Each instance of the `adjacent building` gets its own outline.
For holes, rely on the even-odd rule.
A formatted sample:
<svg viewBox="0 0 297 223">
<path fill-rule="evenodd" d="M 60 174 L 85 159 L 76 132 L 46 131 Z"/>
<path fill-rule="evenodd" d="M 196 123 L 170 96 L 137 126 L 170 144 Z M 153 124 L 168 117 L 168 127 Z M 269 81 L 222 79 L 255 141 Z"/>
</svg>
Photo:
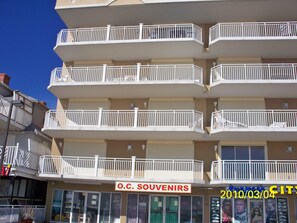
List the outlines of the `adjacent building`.
<svg viewBox="0 0 297 223">
<path fill-rule="evenodd" d="M 53 137 L 51 154 L 40 157 L 39 178 L 49 181 L 47 192 L 47 220 L 51 222 L 118 223 L 167 223 L 272 222 L 295 222 L 297 211 L 296 188 L 284 187 L 297 184 L 297 5 L 296 0 L 259 0 L 255 1 L 239 0 L 196 0 L 191 1 L 139 0 L 116 1 L 96 0 L 56 0 L 56 10 L 68 28 L 59 32 L 54 50 L 63 61 L 62 65 L 52 71 L 48 89 L 58 98 L 56 110 L 47 111 L 43 133 Z"/>
<path fill-rule="evenodd" d="M 35 214 L 35 220 L 44 220 L 44 209 L 47 186 L 47 182 L 43 179 L 37 177 L 40 156 L 50 154 L 51 142 L 52 139 L 47 135 L 41 132 L 41 128 L 43 127 L 45 114 L 48 109 L 45 102 L 39 101 L 27 95 L 20 91 L 16 91 L 9 86 L 10 78 L 7 74 L 1 72 L 0 77 L 0 149 L 2 154 L 7 125 L 10 105 L 15 100 L 22 100 L 23 106 L 19 107 L 13 106 L 12 109 L 9 131 L 4 156 L 3 167 L 1 172 L 0 189 L 0 222 L 18 222 L 20 218 L 20 211 L 26 206 L 33 206 Z"/>
</svg>

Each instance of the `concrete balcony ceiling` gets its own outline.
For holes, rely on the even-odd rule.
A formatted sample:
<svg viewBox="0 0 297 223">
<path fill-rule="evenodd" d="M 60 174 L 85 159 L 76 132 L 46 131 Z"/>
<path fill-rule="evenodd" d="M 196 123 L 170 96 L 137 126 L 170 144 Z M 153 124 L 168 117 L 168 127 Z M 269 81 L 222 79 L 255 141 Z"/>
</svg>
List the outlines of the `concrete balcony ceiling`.
<svg viewBox="0 0 297 223">
<path fill-rule="evenodd" d="M 192 22 L 198 24 L 214 24 L 218 22 L 230 22 L 235 21 L 239 22 L 246 21 L 265 21 L 268 17 L 271 21 L 292 20 L 296 19 L 296 14 L 297 2 L 294 0 L 259 0 L 251 2 L 250 0 L 235 0 L 211 1 L 207 0 L 187 1 L 153 1 L 147 0 L 142 4 L 135 4 L 128 5 L 124 3 L 123 5 L 117 5 L 121 1 L 100 1 L 97 6 L 93 1 L 83 0 L 85 1 L 63 1 L 63 5 L 61 0 L 59 0 L 56 5 L 56 9 L 59 15 L 63 20 L 66 25 L 70 28 L 75 27 L 90 27 L 103 26 L 107 24 L 116 25 L 138 24 L 140 21 L 147 24 L 165 23 L 183 23 Z"/>
</svg>

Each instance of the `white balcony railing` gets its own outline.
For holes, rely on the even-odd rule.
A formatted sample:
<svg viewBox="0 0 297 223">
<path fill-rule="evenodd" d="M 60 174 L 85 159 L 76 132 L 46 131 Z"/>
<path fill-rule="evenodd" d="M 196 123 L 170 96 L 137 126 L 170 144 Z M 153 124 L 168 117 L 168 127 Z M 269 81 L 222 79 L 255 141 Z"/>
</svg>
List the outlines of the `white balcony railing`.
<svg viewBox="0 0 297 223">
<path fill-rule="evenodd" d="M 13 169 L 14 168 L 17 167 L 21 167 L 37 171 L 38 167 L 39 155 L 34 153 L 20 148 L 18 144 L 16 145 L 18 146 L 7 146 L 5 150 L 4 159 L 3 163 L 6 164 L 11 164 Z M 0 154 L 2 153 L 2 149 L 3 147 L 1 145 L 0 150 Z"/>
<path fill-rule="evenodd" d="M 170 159 L 137 159 L 136 157 L 126 158 L 111 158 L 95 156 L 96 157 L 78 157 L 56 156 L 48 156 L 40 156 L 40 176 L 49 177 L 65 177 L 81 179 L 92 179 L 113 180 L 123 178 L 147 181 L 156 180 L 162 181 L 193 182 L 203 181 L 203 162 L 194 160 Z"/>
<path fill-rule="evenodd" d="M 194 24 L 173 24 L 151 25 L 146 25 L 140 24 L 137 26 L 113 26 L 88 28 L 68 29 L 64 29 L 60 31 L 57 37 L 57 45 L 68 43 L 90 43 L 94 42 L 98 43 L 103 42 L 120 42 L 127 41 L 125 42 L 146 41 L 153 41 L 166 39 L 167 40 L 191 39 L 196 41 L 202 43 L 202 29 Z"/>
<path fill-rule="evenodd" d="M 264 82 L 271 83 L 272 81 L 276 83 L 283 81 L 297 81 L 297 64 L 222 64 L 217 66 L 216 66 L 211 69 L 211 84 L 218 82 L 227 82 L 234 81 L 238 82 L 247 83 L 250 81 Z"/>
<path fill-rule="evenodd" d="M 51 76 L 51 84 L 87 84 L 106 83 L 110 84 L 112 83 L 116 84 L 130 82 L 139 83 L 156 82 L 154 83 L 171 82 L 175 83 L 184 82 L 196 82 L 202 84 L 203 82 L 203 71 L 200 67 L 193 65 L 188 64 L 164 65 L 146 65 L 136 64 L 138 65 L 124 66 L 106 66 L 106 65 L 95 67 L 78 67 L 56 68 L 52 71 Z"/>
<path fill-rule="evenodd" d="M 237 40 L 257 40 L 264 39 L 262 40 L 269 39 L 289 39 L 289 38 L 293 39 L 297 38 L 297 21 L 289 21 L 287 22 L 257 22 L 235 23 L 220 23 L 215 25 L 210 28 L 210 44 L 214 43 L 220 39 Z"/>
<path fill-rule="evenodd" d="M 297 182 L 297 160 L 265 160 L 261 161 L 257 160 L 223 160 L 221 161 L 213 161 L 211 168 L 211 179 L 212 183 L 218 182 L 225 183 L 236 182 L 240 183 L 250 181 L 251 183 L 256 181 L 259 182 L 268 183 L 272 181 L 281 183 L 291 181 Z"/>
<path fill-rule="evenodd" d="M 0 208 L 0 222 L 6 223 L 4 222 L 16 223 L 20 222 L 20 216 L 22 215 L 22 211 L 24 213 L 29 210 L 33 212 L 34 216 L 34 222 L 44 222 L 45 220 L 45 206 L 32 206 L 14 205 L 1 205 Z"/>
<path fill-rule="evenodd" d="M 133 110 L 102 110 L 101 108 L 98 110 L 76 110 L 54 111 L 49 111 L 46 113 L 44 129 L 49 128 L 57 128 L 61 129 L 69 127 L 84 127 L 100 129 L 100 127 L 105 128 L 123 127 L 126 128 L 142 128 L 156 127 L 161 128 L 163 127 L 167 128 L 189 129 L 196 130 L 194 129 L 203 130 L 203 113 L 192 110 L 139 110 L 136 108 Z"/>
<path fill-rule="evenodd" d="M 212 113 L 211 124 L 211 131 L 216 130 L 239 129 L 247 129 L 251 131 L 259 130 L 263 130 L 267 131 L 271 130 L 276 131 L 274 130 L 281 131 L 297 131 L 297 111 L 291 110 L 223 110 L 217 111 Z"/>
<path fill-rule="evenodd" d="M 26 127 L 30 125 L 32 121 L 32 114 L 29 113 L 22 108 L 14 107 L 13 108 L 11 118 L 12 121 L 14 121 L 23 127 Z M 1 96 L 0 97 L 0 114 L 6 117 L 7 117 L 9 112 L 10 102 L 5 98 Z"/>
</svg>

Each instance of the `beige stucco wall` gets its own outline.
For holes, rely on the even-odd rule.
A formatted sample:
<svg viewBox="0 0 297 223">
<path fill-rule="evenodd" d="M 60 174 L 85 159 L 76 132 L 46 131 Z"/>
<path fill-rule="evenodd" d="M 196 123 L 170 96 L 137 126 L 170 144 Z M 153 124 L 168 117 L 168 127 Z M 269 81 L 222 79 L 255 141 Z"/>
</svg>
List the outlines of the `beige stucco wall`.
<svg viewBox="0 0 297 223">
<path fill-rule="evenodd" d="M 265 102 L 264 98 L 219 98 L 218 103 L 218 110 L 231 109 L 265 109 Z"/>
<path fill-rule="evenodd" d="M 193 159 L 194 155 L 194 145 L 192 141 L 175 141 L 177 142 L 171 141 L 147 141 L 146 158 L 151 159 Z"/>
<path fill-rule="evenodd" d="M 254 63 L 261 63 L 262 61 L 263 60 L 259 57 L 238 57 L 232 58 L 234 57 L 222 57 L 217 59 L 217 64 L 237 64 Z"/>
<path fill-rule="evenodd" d="M 92 141 L 83 140 L 69 139 L 65 139 L 64 141 L 63 156 L 81 156 L 92 157 L 96 155 L 103 157 L 107 156 L 106 155 L 106 145 L 105 141 L 94 140 Z"/>
<path fill-rule="evenodd" d="M 106 156 L 108 157 L 127 158 L 131 158 L 131 156 L 136 156 L 136 158 L 145 158 L 146 148 L 146 141 L 125 140 L 108 140 L 107 143 L 107 149 Z M 128 145 L 130 145 L 132 146 L 132 150 L 129 151 L 128 149 Z M 145 149 L 144 150 L 142 149 L 142 145 L 145 145 Z"/>
<path fill-rule="evenodd" d="M 297 158 L 297 141 L 295 142 L 267 142 L 268 152 L 268 159 L 271 160 L 296 160 Z M 292 152 L 287 152 L 287 147 L 292 147 Z"/>
<path fill-rule="evenodd" d="M 216 99 L 211 99 L 213 98 L 208 99 L 204 98 L 196 98 L 194 99 L 195 103 L 195 110 L 202 112 L 203 112 L 203 124 L 205 127 L 210 126 L 211 120 L 211 113 L 215 111 L 214 102 L 218 100 Z"/>
<path fill-rule="evenodd" d="M 133 106 L 136 107 L 137 107 L 141 110 L 147 110 L 148 106 L 148 99 L 134 99 L 130 98 L 132 99 L 110 99 L 110 109 L 113 110 L 133 110 Z"/>
<path fill-rule="evenodd" d="M 192 98 L 178 98 L 174 99 L 170 98 L 150 98 L 149 101 L 149 106 L 148 106 L 150 110 L 172 110 L 176 109 L 185 110 L 194 110 L 195 106 L 194 105 L 194 99 Z"/>
<path fill-rule="evenodd" d="M 107 111 L 110 107 L 110 103 L 108 99 L 70 99 L 69 102 L 67 110 L 97 110 L 100 108 L 107 109 Z"/>
<path fill-rule="evenodd" d="M 297 109 L 297 99 L 291 98 L 267 98 L 266 97 L 265 102 L 266 109 L 284 109 L 283 106 L 286 102 L 288 105 L 288 109 Z M 297 90 L 296 91 L 297 93 Z"/>
</svg>

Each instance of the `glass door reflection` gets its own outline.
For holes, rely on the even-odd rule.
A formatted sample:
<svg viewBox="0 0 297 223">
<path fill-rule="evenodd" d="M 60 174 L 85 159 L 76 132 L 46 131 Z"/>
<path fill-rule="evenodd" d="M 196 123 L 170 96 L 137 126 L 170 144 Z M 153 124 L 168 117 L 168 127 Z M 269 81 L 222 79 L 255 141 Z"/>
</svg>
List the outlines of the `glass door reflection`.
<svg viewBox="0 0 297 223">
<path fill-rule="evenodd" d="M 98 213 L 99 197 L 99 193 L 88 193 L 87 199 L 86 216 L 86 222 L 89 223 L 97 223 Z"/>
<path fill-rule="evenodd" d="M 162 196 L 151 196 L 151 202 L 150 219 L 150 223 L 163 223 L 163 217 L 164 201 L 164 197 Z"/>
<path fill-rule="evenodd" d="M 168 196 L 166 196 L 166 208 L 165 219 L 165 223 L 178 223 L 178 215 L 179 205 L 179 201 L 178 197 Z"/>
</svg>

